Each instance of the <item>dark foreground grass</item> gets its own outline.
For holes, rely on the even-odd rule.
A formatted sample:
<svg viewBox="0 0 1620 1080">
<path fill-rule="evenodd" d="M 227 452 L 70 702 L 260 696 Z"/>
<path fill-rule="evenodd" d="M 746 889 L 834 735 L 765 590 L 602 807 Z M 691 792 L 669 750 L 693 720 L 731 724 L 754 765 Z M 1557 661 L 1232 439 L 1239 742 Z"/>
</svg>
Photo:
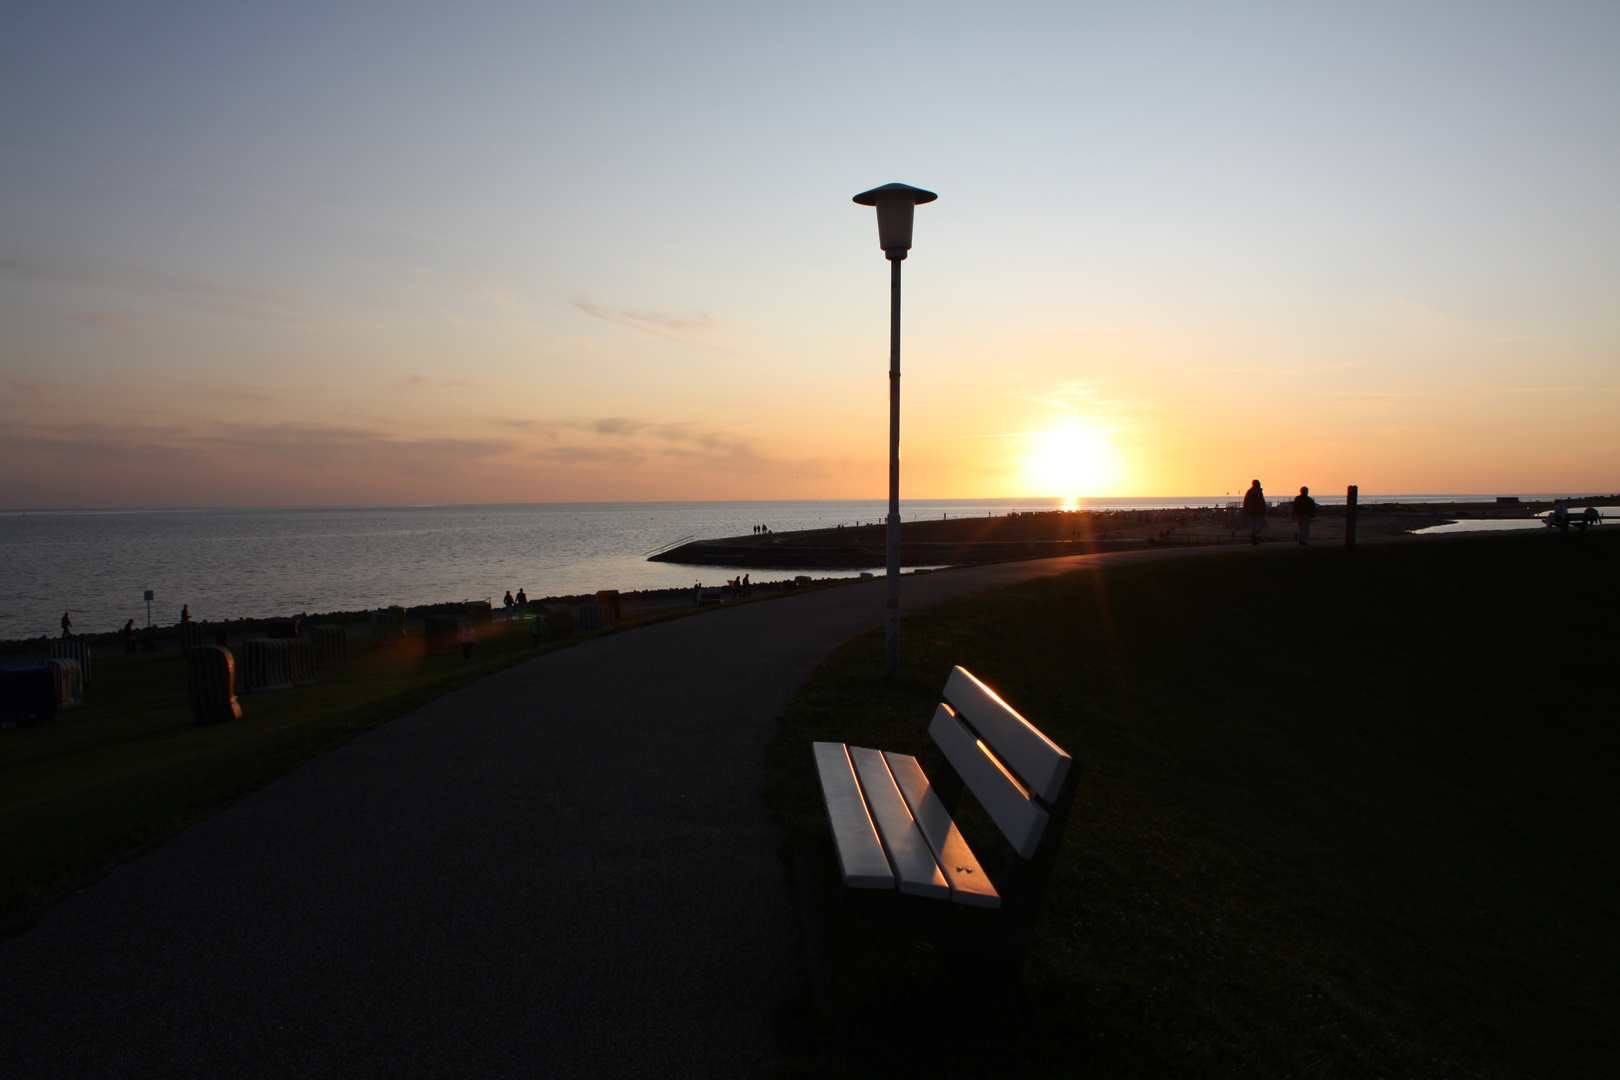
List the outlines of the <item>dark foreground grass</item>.
<svg viewBox="0 0 1620 1080">
<path fill-rule="evenodd" d="M 806 950 L 815 979 L 783 1011 L 789 1075 L 932 1076 L 1596 1077 L 1614 1075 L 1620 1010 L 1620 832 L 1615 691 L 1620 535 L 1509 537 L 1187 558 L 1041 580 L 939 606 L 905 620 L 902 677 L 883 680 L 881 634 L 858 637 L 821 666 L 788 709 L 769 754 L 766 797 L 787 833 L 800 901 L 813 917 Z M 825 738 L 919 753 L 930 772 L 939 766 L 924 729 L 953 662 L 969 667 L 1075 756 L 1084 769 L 1081 792 L 1029 959 L 1013 983 L 989 986 L 951 960 L 939 904 L 841 902 L 808 743 Z M 983 818 L 965 814 L 964 829 L 992 873 L 1005 846 Z"/>
<path fill-rule="evenodd" d="M 526 630 L 494 624 L 482 631 L 474 659 L 463 660 L 459 651 L 425 656 L 421 637 L 406 637 L 395 647 L 371 649 L 364 635 L 349 637 L 350 660 L 320 669 L 317 685 L 264 694 L 241 694 L 243 719 L 198 726 L 188 709 L 183 658 L 176 652 L 95 660 L 84 707 L 62 712 L 54 723 L 0 732 L 0 937 L 21 931 L 52 903 L 111 864 L 283 775 L 311 756 L 377 724 L 402 715 L 454 689 L 570 641 L 534 647 Z M 615 631 L 689 613 L 691 608 L 671 608 Z"/>
</svg>

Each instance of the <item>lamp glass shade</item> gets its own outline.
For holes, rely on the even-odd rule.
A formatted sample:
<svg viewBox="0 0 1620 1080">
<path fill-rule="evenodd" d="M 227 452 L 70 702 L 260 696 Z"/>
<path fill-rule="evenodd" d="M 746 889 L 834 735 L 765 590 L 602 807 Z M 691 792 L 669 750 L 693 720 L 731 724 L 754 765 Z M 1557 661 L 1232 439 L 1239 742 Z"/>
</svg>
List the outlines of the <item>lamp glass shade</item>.
<svg viewBox="0 0 1620 1080">
<path fill-rule="evenodd" d="M 881 248 L 887 253 L 908 251 L 912 246 L 915 201 L 907 194 L 902 192 L 885 192 L 878 196 L 876 207 Z"/>
<path fill-rule="evenodd" d="M 875 207 L 877 211 L 881 247 L 889 259 L 904 259 L 912 244 L 912 231 L 915 205 L 933 201 L 938 197 L 933 192 L 899 183 L 892 183 L 861 193 L 853 198 L 856 203 Z"/>
</svg>

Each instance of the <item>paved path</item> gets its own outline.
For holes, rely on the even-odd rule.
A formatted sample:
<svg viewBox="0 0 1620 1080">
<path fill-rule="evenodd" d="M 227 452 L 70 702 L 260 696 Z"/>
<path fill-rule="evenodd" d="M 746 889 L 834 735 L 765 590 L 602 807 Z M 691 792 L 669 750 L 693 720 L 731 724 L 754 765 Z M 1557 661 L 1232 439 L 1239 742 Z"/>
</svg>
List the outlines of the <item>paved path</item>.
<svg viewBox="0 0 1620 1080">
<path fill-rule="evenodd" d="M 836 644 L 882 620 L 883 580 L 722 610 L 560 650 L 471 685 L 320 757 L 59 905 L 29 932 L 0 945 L 0 1077 L 720 1077 L 761 1075 L 775 1055 L 772 1012 L 795 976 L 795 928 L 773 830 L 758 794 L 764 750 L 776 717 L 808 673 Z M 1182 553 L 1147 551 L 978 567 L 905 578 L 904 610 L 1048 573 Z"/>
</svg>

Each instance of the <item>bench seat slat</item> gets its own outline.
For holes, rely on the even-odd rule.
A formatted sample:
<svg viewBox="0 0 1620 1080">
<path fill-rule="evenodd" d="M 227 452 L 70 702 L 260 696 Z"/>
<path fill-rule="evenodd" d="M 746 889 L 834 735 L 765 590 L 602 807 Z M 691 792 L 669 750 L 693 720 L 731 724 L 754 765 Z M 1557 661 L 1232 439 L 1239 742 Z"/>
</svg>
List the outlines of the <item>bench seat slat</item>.
<svg viewBox="0 0 1620 1080">
<path fill-rule="evenodd" d="M 1071 757 L 1002 700 L 997 694 L 962 667 L 956 665 L 948 678 L 944 696 L 967 723 L 981 735 L 992 751 L 1023 779 L 1036 794 L 1049 803 L 1057 799 L 1072 763 Z"/>
<path fill-rule="evenodd" d="M 865 795 L 868 810 L 877 828 L 902 893 L 943 900 L 950 896 L 950 888 L 893 777 L 882 753 L 874 749 L 850 746 L 848 751 Z"/>
<path fill-rule="evenodd" d="M 844 885 L 854 888 L 891 889 L 895 887 L 894 875 L 872 822 L 844 743 L 814 742 L 813 747 L 823 795 L 833 833 Z"/>
<path fill-rule="evenodd" d="M 952 900 L 965 905 L 992 908 L 1000 907 L 1000 897 L 914 757 L 884 751 L 884 757 L 921 833 L 941 868 L 950 887 Z"/>
<path fill-rule="evenodd" d="M 1031 859 L 1049 819 L 1047 811 L 1031 800 L 1023 788 L 962 722 L 946 704 L 940 704 L 928 732 L 968 787 L 1020 856 Z"/>
</svg>

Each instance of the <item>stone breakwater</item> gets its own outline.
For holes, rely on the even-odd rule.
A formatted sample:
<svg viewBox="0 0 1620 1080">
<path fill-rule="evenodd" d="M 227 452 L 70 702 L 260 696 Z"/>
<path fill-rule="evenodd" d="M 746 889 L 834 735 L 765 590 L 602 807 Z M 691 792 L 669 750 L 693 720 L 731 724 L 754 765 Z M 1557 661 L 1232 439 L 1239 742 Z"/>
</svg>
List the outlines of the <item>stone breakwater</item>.
<svg viewBox="0 0 1620 1080">
<path fill-rule="evenodd" d="M 1232 501 L 1232 507 L 1123 510 L 1051 510 L 904 522 L 901 527 L 901 566 L 908 567 L 955 565 L 1136 549 L 1149 546 L 1228 543 L 1248 539 L 1248 526 Z M 881 520 L 849 526 L 694 540 L 651 556 L 648 561 L 739 569 L 875 569 L 886 565 L 887 528 Z M 1368 501 L 1358 506 L 1358 534 L 1364 537 L 1406 535 L 1422 528 L 1462 520 L 1528 519 L 1549 509 L 1552 503 L 1441 503 Z M 1311 538 L 1318 543 L 1339 541 L 1344 537 L 1345 506 L 1319 505 Z M 1293 537 L 1291 495 L 1272 500 L 1263 542 L 1283 542 Z M 1576 500 L 1581 505 L 1608 505 L 1617 500 L 1612 497 Z"/>
</svg>

